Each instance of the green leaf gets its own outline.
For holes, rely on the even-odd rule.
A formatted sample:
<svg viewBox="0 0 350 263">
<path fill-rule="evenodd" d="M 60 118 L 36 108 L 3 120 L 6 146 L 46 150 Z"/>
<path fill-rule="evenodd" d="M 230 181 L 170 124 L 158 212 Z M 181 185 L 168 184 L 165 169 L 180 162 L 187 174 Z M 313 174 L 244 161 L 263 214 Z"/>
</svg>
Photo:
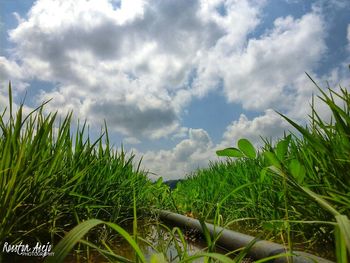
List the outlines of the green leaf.
<svg viewBox="0 0 350 263">
<path fill-rule="evenodd" d="M 243 152 L 245 156 L 252 159 L 256 158 L 256 151 L 254 147 L 250 141 L 246 139 L 240 139 L 238 142 L 238 148 L 239 148 L 241 152 Z"/>
<path fill-rule="evenodd" d="M 156 182 L 156 186 L 159 187 L 161 187 L 163 183 L 163 179 L 161 176 Z"/>
<path fill-rule="evenodd" d="M 289 168 L 290 172 L 295 179 L 296 179 L 299 184 L 301 184 L 305 181 L 304 180 L 306 174 L 304 166 L 298 161 L 299 160 L 294 159 L 290 162 Z"/>
<path fill-rule="evenodd" d="M 284 159 L 286 154 L 288 150 L 289 144 L 291 139 L 291 135 L 288 135 L 286 138 L 278 142 L 277 146 L 276 147 L 276 153 L 277 157 L 281 162 Z"/>
<path fill-rule="evenodd" d="M 220 150 L 216 151 L 216 153 L 218 156 L 229 157 L 234 157 L 239 158 L 244 157 L 244 155 L 239 149 L 232 147 L 231 148 L 227 148 L 223 150 Z"/>
<path fill-rule="evenodd" d="M 350 253 L 350 221 L 346 215 L 336 215 L 335 217 L 338 224 L 341 235 L 344 243 L 345 243 L 349 253 Z"/>
<path fill-rule="evenodd" d="M 205 238 L 209 252 L 212 252 L 210 248 L 214 247 L 213 246 L 213 243 L 210 232 L 204 220 L 205 219 L 199 219 L 199 221 L 202 229 L 201 233 L 202 232 Z"/>
<path fill-rule="evenodd" d="M 264 155 L 265 157 L 271 165 L 279 169 L 281 169 L 281 165 L 279 161 L 276 157 L 276 155 L 272 152 L 264 152 Z"/>
<path fill-rule="evenodd" d="M 304 139 L 311 143 L 312 146 L 320 152 L 327 152 L 327 150 L 326 146 L 319 141 L 318 137 L 313 136 L 310 131 L 306 128 L 304 128 L 293 121 L 284 115 L 280 113 L 276 112 L 293 126 L 296 129 L 303 135 Z"/>
<path fill-rule="evenodd" d="M 325 209 L 327 210 L 335 216 L 335 217 L 341 215 L 338 211 L 334 208 L 323 198 L 319 195 L 309 189 L 305 187 L 301 186 L 301 189 L 310 196 L 317 202 Z"/>
<path fill-rule="evenodd" d="M 280 254 L 279 254 L 263 258 L 259 260 L 255 261 L 255 263 L 272 262 L 274 262 L 274 259 L 285 258 L 289 258 L 294 255 L 291 253 L 282 253 Z M 284 260 L 282 260 L 282 262 L 287 262 Z M 279 262 L 277 259 L 275 262 Z"/>
<path fill-rule="evenodd" d="M 165 263 L 169 262 L 167 261 L 162 253 L 156 253 L 158 254 L 153 254 L 151 257 L 150 262 L 153 263 Z"/>
<path fill-rule="evenodd" d="M 54 263 L 63 262 L 66 256 L 70 253 L 73 248 L 90 230 L 96 226 L 101 224 L 105 224 L 120 234 L 132 247 L 135 252 L 138 256 L 141 262 L 145 263 L 146 260 L 141 250 L 133 238 L 122 228 L 116 224 L 108 222 L 103 221 L 98 219 L 91 219 L 81 223 L 72 229 L 55 247 L 53 251 L 54 252 L 54 256 L 46 258 L 44 262 L 47 263 Z"/>
<path fill-rule="evenodd" d="M 80 224 L 73 228 L 55 247 L 53 251 L 55 256 L 51 257 L 47 257 L 45 261 L 45 263 L 62 262 L 68 254 L 84 235 L 96 226 L 103 223 L 103 221 L 96 219 L 91 219 Z"/>
<path fill-rule="evenodd" d="M 265 180 L 267 172 L 267 169 L 265 168 L 261 170 L 260 175 L 260 183 L 263 183 Z"/>
<path fill-rule="evenodd" d="M 270 231 L 275 231 L 277 229 L 279 230 L 283 228 L 283 221 L 266 221 L 265 223 L 264 221 L 262 225 L 265 230 Z"/>
</svg>

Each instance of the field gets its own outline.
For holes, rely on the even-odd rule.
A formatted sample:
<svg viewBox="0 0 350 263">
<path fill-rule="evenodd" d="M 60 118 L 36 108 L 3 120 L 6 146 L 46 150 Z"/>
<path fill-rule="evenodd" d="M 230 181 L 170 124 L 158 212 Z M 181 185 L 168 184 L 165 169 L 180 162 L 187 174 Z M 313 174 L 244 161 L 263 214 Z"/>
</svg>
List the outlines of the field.
<svg viewBox="0 0 350 263">
<path fill-rule="evenodd" d="M 78 249 L 97 251 L 108 261 L 130 262 L 130 260 L 141 262 L 147 261 L 139 244 L 149 242 L 138 236 L 138 219 L 151 221 L 156 217 L 157 209 L 167 209 L 283 243 L 290 249 L 299 248 L 317 253 L 315 246 L 328 247 L 332 252 L 321 256 L 336 258 L 338 262 L 347 262 L 350 251 L 350 157 L 350 95 L 346 89 L 324 91 L 320 88 L 321 98 L 333 115 L 329 122 L 323 120 L 312 105 L 309 125 L 304 127 L 283 116 L 295 129 L 295 133 L 286 135 L 274 143 L 265 140 L 264 148 L 256 149 L 247 139 L 240 139 L 235 147 L 220 150 L 216 153 L 223 158 L 221 162 L 211 163 L 209 168 L 197 170 L 172 190 L 160 180 L 151 182 L 135 162 L 132 155 L 111 145 L 106 124 L 97 140 L 91 141 L 86 123 L 79 123 L 76 130 L 72 130 L 72 113 L 61 119 L 56 113 L 44 114 L 45 103 L 29 114 L 23 114 L 23 104 L 14 110 L 10 85 L 9 90 L 9 105 L 0 117 L 0 241 L 13 244 L 34 242 L 38 240 L 50 241 L 54 246 L 55 255 L 45 260 L 53 262 L 62 262 L 67 254 Z M 215 242 L 209 243 L 207 251 L 191 257 L 185 252 L 186 242 L 181 229 L 168 229 L 169 240 L 163 240 L 167 245 L 154 248 L 154 253 L 151 257 L 151 262 L 167 262 L 166 247 L 172 242 L 179 252 L 178 261 L 187 262 L 197 258 L 211 258 L 224 262 L 233 262 L 229 257 L 214 253 Z M 135 252 L 132 259 L 125 258 L 112 249 L 109 243 L 116 236 L 125 238 Z M 8 255 L 2 253 L 0 260 L 9 260 Z M 123 229 L 132 226 L 129 232 Z M 239 255 L 234 260 L 240 261 Z"/>
<path fill-rule="evenodd" d="M 208 169 L 200 170 L 194 173 L 186 180 L 178 184 L 177 188 L 173 194 L 179 208 L 183 210 L 208 219 L 213 218 L 219 213 L 227 222 L 234 221 L 231 225 L 252 233 L 263 233 L 267 236 L 273 234 L 273 239 L 304 250 L 312 249 L 313 246 L 318 246 L 320 251 L 335 251 L 341 253 L 334 245 L 334 240 L 339 238 L 338 226 L 334 227 L 334 217 L 339 218 L 340 214 L 350 217 L 350 187 L 349 174 L 350 164 L 349 160 L 350 148 L 350 97 L 346 89 L 342 89 L 339 94 L 331 90 L 329 95 L 322 93 L 322 101 L 327 104 L 332 113 L 332 119 L 330 123 L 323 122 L 313 107 L 309 126 L 303 127 L 283 116 L 298 132 L 298 134 L 288 134 L 273 145 L 265 140 L 265 146 L 257 153 L 249 141 L 242 139 L 238 141 L 238 146 L 216 152 L 220 156 L 236 157 L 235 160 L 228 159 L 218 163 L 212 163 Z M 349 229 L 349 222 L 346 218 L 347 225 Z M 327 255 L 332 258 L 331 253 Z"/>
</svg>

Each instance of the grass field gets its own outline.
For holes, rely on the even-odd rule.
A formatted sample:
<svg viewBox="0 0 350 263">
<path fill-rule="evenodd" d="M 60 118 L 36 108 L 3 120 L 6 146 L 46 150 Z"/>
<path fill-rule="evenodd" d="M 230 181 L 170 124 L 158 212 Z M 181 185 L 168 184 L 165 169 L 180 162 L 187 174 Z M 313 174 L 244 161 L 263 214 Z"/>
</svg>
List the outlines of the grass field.
<svg viewBox="0 0 350 263">
<path fill-rule="evenodd" d="M 126 239 L 135 252 L 135 261 L 146 262 L 146 258 L 139 247 L 140 242 L 146 242 L 138 237 L 137 218 L 145 220 L 151 217 L 153 208 L 169 209 L 213 222 L 219 225 L 230 225 L 246 232 L 257 234 L 264 233 L 265 237 L 285 243 L 291 250 L 295 246 L 310 249 L 316 243 L 331 249 L 338 262 L 346 262 L 350 248 L 350 139 L 350 95 L 346 89 L 323 91 L 320 87 L 321 99 L 328 107 L 332 114 L 331 120 L 327 122 L 320 118 L 313 105 L 309 125 L 304 128 L 285 116 L 281 116 L 293 126 L 297 132 L 287 135 L 273 143 L 266 141 L 264 147 L 258 150 L 246 139 L 239 139 L 237 146 L 217 151 L 218 156 L 224 156 L 221 162 L 211 163 L 207 169 L 198 169 L 172 191 L 160 180 L 153 184 L 134 162 L 134 156 L 125 152 L 122 147 L 118 151 L 110 143 L 106 124 L 98 140 L 91 141 L 85 122 L 72 130 L 72 113 L 61 119 L 56 113 L 44 114 L 45 103 L 29 114 L 23 114 L 23 104 L 14 110 L 10 85 L 9 90 L 9 104 L 0 117 L 0 241 L 13 243 L 49 240 L 56 248 L 56 255 L 46 260 L 59 263 L 78 243 L 100 252 L 110 261 L 131 262 L 121 257 L 108 246 L 108 238 L 101 238 L 101 232 L 108 236 L 119 235 Z M 240 256 L 234 260 L 212 252 L 213 243 L 208 244 L 208 251 L 191 257 L 181 248 L 186 247 L 185 237 L 179 229 L 168 229 L 172 242 L 178 242 L 180 262 L 187 262 L 200 257 L 225 262 L 239 262 Z M 151 262 L 166 262 L 166 249 L 156 251 Z M 132 223 L 132 233 L 128 233 L 121 226 L 127 221 Z"/>
<path fill-rule="evenodd" d="M 157 199 L 157 185 L 162 191 L 162 186 L 153 184 L 147 178 L 146 174 L 133 166 L 133 155 L 125 153 L 123 149 L 116 150 L 110 145 L 106 126 L 100 137 L 95 141 L 91 141 L 85 124 L 80 125 L 75 132 L 71 129 L 72 115 L 68 115 L 64 118 L 58 118 L 56 113 L 45 115 L 43 111 L 44 105 L 42 105 L 28 115 L 24 116 L 22 104 L 14 113 L 10 86 L 9 91 L 9 105 L 0 117 L 0 241 L 15 243 L 21 240 L 29 241 L 42 240 L 47 240 L 54 244 L 63 237 L 65 232 L 81 222 L 93 218 L 116 222 L 120 222 L 133 216 L 133 199 L 141 212 L 144 207 L 148 209 Z"/>
<path fill-rule="evenodd" d="M 328 107 L 332 114 L 332 119 L 328 123 L 321 119 L 313 106 L 309 124 L 305 127 L 300 126 L 287 117 L 283 116 L 298 132 L 294 134 L 286 135 L 274 144 L 266 141 L 264 147 L 257 152 L 248 140 L 242 139 L 238 141 L 238 147 L 233 147 L 221 150 L 216 153 L 220 156 L 232 157 L 219 162 L 212 163 L 208 169 L 199 170 L 190 175 L 187 180 L 180 182 L 173 194 L 178 208 L 185 212 L 191 212 L 198 216 L 212 219 L 219 213 L 227 222 L 243 218 L 249 218 L 238 225 L 247 231 L 273 233 L 274 238 L 291 246 L 298 241 L 300 246 L 307 248 L 317 241 L 322 245 L 323 252 L 325 244 L 329 249 L 340 252 L 334 248 L 334 240 L 338 238 L 338 226 L 334 227 L 338 215 L 346 216 L 345 223 L 349 230 L 350 202 L 350 95 L 346 89 L 341 89 L 338 93 L 332 90 L 326 93 L 319 89 L 322 93 L 320 98 Z M 344 238 L 349 246 L 349 231 L 344 229 Z"/>
</svg>

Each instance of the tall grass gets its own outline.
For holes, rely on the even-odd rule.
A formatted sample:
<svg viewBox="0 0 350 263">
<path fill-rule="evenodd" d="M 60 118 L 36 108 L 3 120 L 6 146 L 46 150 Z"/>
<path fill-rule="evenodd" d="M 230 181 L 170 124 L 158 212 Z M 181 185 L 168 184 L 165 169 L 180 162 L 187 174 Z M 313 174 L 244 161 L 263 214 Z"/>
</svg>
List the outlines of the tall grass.
<svg viewBox="0 0 350 263">
<path fill-rule="evenodd" d="M 57 113 L 44 114 L 45 103 L 25 116 L 22 104 L 15 112 L 12 100 L 11 86 L 9 84 L 9 106 L 0 114 L 0 245 L 6 241 L 14 243 L 23 240 L 44 240 L 53 242 L 78 223 L 91 218 L 96 218 L 113 222 L 119 222 L 133 216 L 133 196 L 139 210 L 149 207 L 154 200 L 153 192 L 161 191 L 147 179 L 146 174 L 133 166 L 133 155 L 126 153 L 123 149 L 117 150 L 110 144 L 108 135 L 107 126 L 99 139 L 91 140 L 85 123 L 73 131 L 72 126 L 72 114 L 68 114 L 63 118 L 59 118 Z"/>
<path fill-rule="evenodd" d="M 282 115 L 299 133 L 286 135 L 275 144 L 265 140 L 265 144 L 256 157 L 251 146 L 246 140 L 240 140 L 237 147 L 233 147 L 218 151 L 218 155 L 236 158 L 210 164 L 208 169 L 199 170 L 180 183 L 174 193 L 178 208 L 186 211 L 191 210 L 195 213 L 213 217 L 219 204 L 222 215 L 229 220 L 246 217 L 255 219 L 246 222 L 249 228 L 254 228 L 270 230 L 276 234 L 280 233 L 283 241 L 290 243 L 298 236 L 310 243 L 317 240 L 334 242 L 334 224 L 340 226 L 344 223 L 342 234 L 345 226 L 349 226 L 347 219 L 350 215 L 350 95 L 346 89 L 342 88 L 337 92 L 329 88 L 327 93 L 317 86 L 321 94 L 319 98 L 328 107 L 333 117 L 328 121 L 323 120 L 312 103 L 309 125 L 305 127 L 296 123 L 287 117 Z M 342 223 L 339 222 L 339 215 L 344 215 Z M 343 241 L 349 243 L 346 237 Z M 323 204 L 329 204 L 326 208 Z"/>
<path fill-rule="evenodd" d="M 138 222 L 136 217 L 137 209 L 134 194 L 133 210 L 134 218 L 132 236 L 127 231 L 117 224 L 96 219 L 90 219 L 79 224 L 70 231 L 55 247 L 53 253 L 54 255 L 46 258 L 45 263 L 56 262 L 54 263 L 63 262 L 72 249 L 78 244 L 84 244 L 96 250 L 110 262 L 124 262 L 128 263 L 135 262 L 139 262 L 144 263 L 149 262 L 154 263 L 181 262 L 192 262 L 200 259 L 207 263 L 213 262 L 236 263 L 240 263 L 246 254 L 246 250 L 240 251 L 236 251 L 237 256 L 233 261 L 229 256 L 234 252 L 231 252 L 226 255 L 219 254 L 214 252 L 216 241 L 215 236 L 211 237 L 207 227 L 203 220 L 201 222 L 207 241 L 207 247 L 204 251 L 188 254 L 187 242 L 185 239 L 185 235 L 177 226 L 171 229 L 167 226 L 156 222 L 157 230 L 162 229 L 159 239 L 155 244 L 151 241 L 140 237 L 138 231 Z M 125 239 L 134 252 L 134 257 L 131 259 L 118 254 L 119 251 L 115 251 L 105 242 L 99 242 L 97 245 L 83 238 L 97 226 L 102 224 L 109 229 L 117 233 L 121 238 Z M 148 251 L 143 252 L 141 244 L 146 244 Z M 170 252 L 172 245 L 176 250 L 175 255 Z M 261 260 L 258 262 L 265 262 L 265 260 Z M 151 248 L 152 253 L 149 252 Z"/>
<path fill-rule="evenodd" d="M 72 113 L 60 119 L 56 113 L 44 114 L 45 103 L 28 114 L 24 114 L 23 104 L 14 111 L 10 84 L 9 87 L 9 106 L 0 114 L 0 247 L 4 241 L 14 243 L 24 240 L 50 240 L 55 243 L 71 230 L 56 248 L 56 257 L 47 260 L 62 260 L 77 243 L 87 245 L 99 251 L 109 259 L 130 262 L 114 253 L 108 246 L 103 249 L 91 241 L 99 241 L 100 226 L 105 224 L 104 230 L 112 234 L 116 231 L 134 248 L 136 260 L 145 263 L 145 258 L 138 246 L 141 240 L 138 236 L 137 218 L 143 211 L 147 213 L 152 206 L 172 208 L 178 211 L 193 213 L 203 220 L 213 220 L 216 225 L 244 219 L 244 228 L 264 229 L 276 235 L 291 248 L 296 240 L 331 242 L 335 241 L 338 262 L 346 262 L 350 248 L 350 178 L 350 95 L 346 89 L 341 89 L 338 93 L 330 89 L 327 93 L 320 89 L 320 98 L 330 109 L 333 118 L 328 122 L 322 120 L 312 104 L 309 126 L 304 127 L 283 116 L 300 134 L 286 135 L 275 144 L 265 140 L 265 146 L 257 153 L 249 141 L 242 139 L 238 141 L 238 146 L 218 151 L 218 155 L 238 158 L 211 163 L 208 169 L 201 169 L 192 174 L 169 195 L 169 190 L 160 180 L 152 184 L 143 172 L 133 166 L 133 154 L 126 154 L 123 148 L 117 150 L 110 144 L 107 127 L 98 139 L 91 141 L 86 122 L 72 130 Z M 182 263 L 201 258 L 212 258 L 226 262 L 233 262 L 229 258 L 212 252 L 216 240 L 207 237 L 209 252 L 191 256 L 184 253 L 180 258 Z M 119 225 L 127 218 L 133 219 L 133 235 L 126 233 Z M 165 254 L 161 252 L 152 256 L 151 262 L 166 261 Z M 179 231 L 180 241 L 186 246 Z M 86 240 L 81 239 L 88 233 Z"/>
</svg>

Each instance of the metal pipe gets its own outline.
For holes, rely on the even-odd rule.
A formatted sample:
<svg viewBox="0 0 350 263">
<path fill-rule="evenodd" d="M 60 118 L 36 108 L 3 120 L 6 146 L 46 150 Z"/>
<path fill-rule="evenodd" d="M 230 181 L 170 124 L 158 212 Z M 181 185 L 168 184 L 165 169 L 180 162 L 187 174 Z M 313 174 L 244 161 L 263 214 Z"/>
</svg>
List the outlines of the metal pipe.
<svg viewBox="0 0 350 263">
<path fill-rule="evenodd" d="M 260 240 L 248 235 L 219 227 L 212 224 L 206 223 L 207 228 L 212 236 L 221 235 L 217 241 L 217 244 L 231 251 L 248 246 L 255 240 L 255 242 L 249 250 L 247 255 L 256 260 L 284 253 L 286 252 L 286 248 L 282 245 L 264 240 Z M 160 210 L 159 213 L 162 220 L 170 222 L 181 227 L 195 229 L 202 233 L 202 226 L 198 220 L 168 211 Z M 332 263 L 332 261 L 304 252 L 293 251 L 293 263 Z M 283 263 L 288 262 L 288 257 L 280 257 L 269 262 L 278 263 Z"/>
</svg>

